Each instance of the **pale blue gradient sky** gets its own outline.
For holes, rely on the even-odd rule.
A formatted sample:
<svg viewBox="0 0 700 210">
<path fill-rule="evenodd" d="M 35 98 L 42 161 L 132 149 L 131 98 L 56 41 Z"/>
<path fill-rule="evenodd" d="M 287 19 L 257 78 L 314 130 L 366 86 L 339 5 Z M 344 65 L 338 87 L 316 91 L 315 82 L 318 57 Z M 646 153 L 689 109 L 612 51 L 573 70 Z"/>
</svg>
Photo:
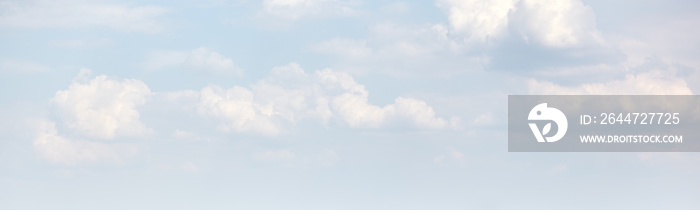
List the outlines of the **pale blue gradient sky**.
<svg viewBox="0 0 700 210">
<path fill-rule="evenodd" d="M 507 94 L 694 94 L 699 91 L 700 17 L 696 1 L 592 1 L 570 0 L 459 1 L 453 0 L 421 1 L 308 0 L 246 1 L 113 1 L 109 0 L 0 1 L 0 209 L 698 209 L 700 156 L 693 153 L 507 153 Z"/>
</svg>

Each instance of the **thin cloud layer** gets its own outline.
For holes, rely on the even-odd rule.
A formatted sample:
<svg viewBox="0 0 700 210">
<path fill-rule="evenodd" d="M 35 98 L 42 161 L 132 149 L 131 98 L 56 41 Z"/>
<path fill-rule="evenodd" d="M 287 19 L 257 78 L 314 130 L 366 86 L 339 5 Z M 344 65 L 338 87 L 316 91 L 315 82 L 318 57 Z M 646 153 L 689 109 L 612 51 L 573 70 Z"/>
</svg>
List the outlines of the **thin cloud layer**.
<svg viewBox="0 0 700 210">
<path fill-rule="evenodd" d="M 286 20 L 295 20 L 308 17 L 340 16 L 353 14 L 355 12 L 351 5 L 352 5 L 349 1 L 335 0 L 265 0 L 261 2 L 263 7 L 261 14 L 275 18 L 280 18 Z"/>
<path fill-rule="evenodd" d="M 90 164 L 103 162 L 115 164 L 120 164 L 124 162 L 129 158 L 135 155 L 139 150 L 138 146 L 132 144 L 116 143 L 108 143 L 84 140 L 78 140 L 72 139 L 59 135 L 54 122 L 45 119 L 41 119 L 36 123 L 38 131 L 36 138 L 33 142 L 33 146 L 36 152 L 43 158 L 52 163 L 66 165 Z"/>
<path fill-rule="evenodd" d="M 538 81 L 534 79 L 529 80 L 527 84 L 529 89 L 530 94 L 557 95 L 692 95 L 693 93 L 684 79 L 667 75 L 665 72 L 657 71 L 652 72 L 646 72 L 638 74 L 627 74 L 624 79 L 597 83 L 589 83 L 576 86 L 565 86 L 559 85 L 546 81 Z"/>
<path fill-rule="evenodd" d="M 157 51 L 149 53 L 146 60 L 143 64 L 144 68 L 151 70 L 165 70 L 177 68 L 181 68 L 212 73 L 218 75 L 227 75 L 242 76 L 245 71 L 234 64 L 233 60 L 217 52 L 212 51 L 205 47 L 200 47 L 190 51 Z"/>
<path fill-rule="evenodd" d="M 70 29 L 83 28 L 105 28 L 123 31 L 134 31 L 154 33 L 164 31 L 167 27 L 166 23 L 161 17 L 169 10 L 165 8 L 157 6 L 132 6 L 104 1 L 69 0 L 57 1 L 30 0 L 28 1 L 6 1 L 0 2 L 0 26 L 9 27 L 41 29 L 42 28 L 66 28 Z"/>
</svg>

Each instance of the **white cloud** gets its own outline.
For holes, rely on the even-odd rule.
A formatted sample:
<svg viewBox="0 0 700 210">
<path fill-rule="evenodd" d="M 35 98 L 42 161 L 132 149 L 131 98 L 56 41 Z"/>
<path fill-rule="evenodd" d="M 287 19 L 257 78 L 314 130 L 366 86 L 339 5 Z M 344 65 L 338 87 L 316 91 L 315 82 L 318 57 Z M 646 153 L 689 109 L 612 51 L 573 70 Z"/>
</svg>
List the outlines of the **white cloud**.
<svg viewBox="0 0 700 210">
<path fill-rule="evenodd" d="M 652 71 L 635 74 L 627 74 L 623 80 L 615 80 L 607 82 L 582 84 L 582 85 L 570 87 L 562 86 L 546 81 L 539 81 L 532 79 L 528 81 L 528 86 L 530 94 L 557 95 L 576 95 L 581 94 L 586 95 L 590 94 L 595 95 L 691 95 L 693 94 L 685 80 L 681 78 L 670 76 L 668 72 L 660 71 Z"/>
<path fill-rule="evenodd" d="M 330 55 L 338 61 L 334 68 L 358 74 L 382 72 L 395 76 L 448 76 L 487 69 L 492 70 L 515 70 L 521 74 L 527 74 L 533 71 L 550 71 L 554 68 L 589 66 L 605 64 L 615 64 L 623 60 L 625 56 L 614 45 L 610 44 L 596 26 L 596 18 L 592 9 L 578 0 L 548 0 L 544 1 L 524 0 L 438 0 L 437 5 L 448 15 L 448 24 L 401 25 L 389 22 L 381 22 L 370 27 L 370 34 L 364 39 L 336 38 L 313 44 L 309 48 L 314 52 Z"/>
<path fill-rule="evenodd" d="M 493 1 L 481 0 L 438 0 L 437 3 L 439 7 L 443 8 L 448 15 L 448 19 L 451 27 L 455 32 L 466 36 L 466 41 L 475 41 L 484 42 L 491 38 L 496 38 L 501 36 L 507 31 L 508 19 L 508 13 L 514 6 L 515 0 L 497 0 Z"/>
<path fill-rule="evenodd" d="M 441 129 L 450 126 L 450 122 L 444 119 L 435 117 L 435 111 L 423 101 L 410 98 L 399 97 L 395 99 L 394 104 L 390 104 L 383 107 L 368 104 L 367 99 L 368 94 L 362 93 L 346 93 L 336 97 L 333 102 L 333 107 L 341 118 L 352 127 L 379 127 L 392 120 L 407 121 L 413 126 L 422 128 Z"/>
<path fill-rule="evenodd" d="M 73 129 L 86 137 L 104 139 L 111 139 L 117 136 L 129 136 L 142 135 L 152 132 L 139 120 L 140 115 L 136 107 L 144 104 L 152 94 L 150 90 L 143 82 L 133 79 L 113 80 L 104 75 L 99 75 L 88 82 L 84 81 L 74 81 L 67 90 L 58 91 L 55 96 L 51 101 L 61 112 L 62 116 L 69 128 Z M 89 74 L 90 70 L 86 69 L 81 69 L 81 74 L 76 80 L 88 80 L 85 76 Z"/>
<path fill-rule="evenodd" d="M 579 47 L 590 44 L 595 45 L 604 43 L 603 37 L 596 27 L 595 19 L 595 15 L 591 8 L 579 0 L 521 0 L 516 4 L 516 8 L 510 16 L 511 22 L 524 39 L 537 42 L 549 47 L 554 47 L 558 48 L 567 47 Z"/>
<path fill-rule="evenodd" d="M 293 63 L 286 66 L 274 67 L 272 76 L 262 80 L 248 88 L 238 86 L 226 89 L 216 86 L 205 87 L 200 91 L 197 109 L 200 114 L 221 119 L 223 123 L 219 127 L 223 131 L 252 132 L 261 133 L 267 135 L 275 135 L 282 131 L 284 124 L 294 124 L 305 119 L 316 119 L 325 124 L 331 119 L 335 119 L 351 127 L 366 128 L 377 128 L 392 125 L 400 125 L 414 128 L 431 129 L 441 129 L 454 126 L 458 118 L 450 121 L 437 117 L 432 108 L 423 101 L 410 98 L 400 97 L 396 98 L 394 103 L 382 107 L 374 105 L 368 103 L 368 91 L 347 73 L 334 72 L 329 69 L 317 71 L 313 74 L 306 74 L 298 64 Z"/>
<path fill-rule="evenodd" d="M 182 68 L 205 71 L 220 75 L 233 75 L 240 76 L 243 74 L 243 70 L 235 65 L 232 59 L 226 57 L 217 52 L 214 52 L 204 47 L 200 47 L 191 51 L 161 51 L 150 53 L 144 65 L 145 69 L 154 70 L 173 68 Z"/>
<path fill-rule="evenodd" d="M 55 123 L 45 119 L 41 119 L 36 124 L 38 127 L 39 131 L 33 143 L 34 150 L 43 158 L 53 163 L 67 165 L 86 164 L 102 162 L 106 162 L 118 164 L 122 163 L 128 158 L 136 154 L 138 150 L 137 146 L 129 144 L 112 144 L 82 140 L 74 140 L 64 137 L 58 135 Z"/>
<path fill-rule="evenodd" d="M 32 28 L 105 28 L 126 31 L 158 32 L 165 29 L 166 25 L 160 17 L 168 11 L 165 8 L 156 6 L 132 6 L 102 1 L 70 0 L 57 1 L 37 0 L 32 0 L 28 1 L 6 1 L 0 2 L 0 26 L 9 27 Z"/>
<path fill-rule="evenodd" d="M 221 118 L 226 122 L 218 127 L 225 131 L 233 131 L 242 132 L 251 131 L 271 135 L 276 135 L 279 131 L 278 127 L 271 118 L 273 114 L 271 107 L 265 107 L 258 104 L 254 103 L 254 95 L 252 91 L 242 87 L 234 87 L 227 90 L 217 86 L 212 86 L 202 89 L 198 109 L 200 114 Z"/>
<path fill-rule="evenodd" d="M 522 38 L 526 41 L 538 43 L 548 47 L 558 48 L 571 47 L 579 47 L 590 44 L 597 45 L 604 43 L 603 37 L 595 26 L 595 15 L 590 7 L 586 6 L 579 0 L 470 0 L 466 1 L 450 0 L 440 0 L 436 3 L 447 13 L 451 31 L 465 38 L 466 42 L 487 42 L 500 39 L 508 35 Z"/>
<path fill-rule="evenodd" d="M 295 20 L 308 17 L 317 17 L 340 16 L 350 15 L 356 12 L 351 6 L 354 4 L 348 1 L 334 0 L 264 0 L 262 3 L 263 7 L 262 14 L 277 18 L 288 20 Z"/>
</svg>

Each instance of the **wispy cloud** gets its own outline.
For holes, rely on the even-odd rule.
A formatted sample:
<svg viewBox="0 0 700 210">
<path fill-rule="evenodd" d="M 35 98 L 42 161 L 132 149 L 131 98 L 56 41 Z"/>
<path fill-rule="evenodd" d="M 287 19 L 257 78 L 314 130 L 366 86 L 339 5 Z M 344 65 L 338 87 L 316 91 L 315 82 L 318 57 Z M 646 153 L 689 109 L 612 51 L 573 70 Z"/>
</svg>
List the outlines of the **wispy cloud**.
<svg viewBox="0 0 700 210">
<path fill-rule="evenodd" d="M 113 3 L 106 1 L 67 0 L 57 1 L 30 0 L 28 1 L 6 1 L 0 2 L 0 27 L 32 28 L 36 29 L 45 28 L 66 28 L 70 29 L 81 28 L 104 28 L 125 31 L 156 32 L 164 31 L 168 26 L 167 22 L 161 18 L 169 9 L 157 6 L 132 6 L 120 3 Z"/>
<path fill-rule="evenodd" d="M 146 60 L 143 64 L 144 67 L 149 70 L 157 70 L 179 68 L 208 72 L 218 75 L 229 75 L 242 76 L 244 73 L 243 69 L 235 65 L 233 60 L 217 52 L 212 51 L 205 47 L 201 47 L 190 51 L 156 51 L 149 53 Z"/>
</svg>

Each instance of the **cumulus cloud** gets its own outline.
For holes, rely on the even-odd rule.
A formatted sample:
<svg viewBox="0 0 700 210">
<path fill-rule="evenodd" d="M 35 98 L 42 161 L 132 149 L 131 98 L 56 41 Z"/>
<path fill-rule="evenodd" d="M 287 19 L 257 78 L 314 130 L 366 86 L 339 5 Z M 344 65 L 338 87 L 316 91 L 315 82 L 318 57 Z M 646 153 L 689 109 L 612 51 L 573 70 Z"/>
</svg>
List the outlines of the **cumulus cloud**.
<svg viewBox="0 0 700 210">
<path fill-rule="evenodd" d="M 293 63 L 288 65 L 274 68 L 270 77 L 263 79 L 247 88 L 238 86 L 228 88 L 212 85 L 204 88 L 196 94 L 197 112 L 202 115 L 222 120 L 218 128 L 224 131 L 260 133 L 266 135 L 276 135 L 283 131 L 286 125 L 293 125 L 303 120 L 312 120 L 327 124 L 331 122 L 341 123 L 354 128 L 378 128 L 388 126 L 402 126 L 421 129 L 442 129 L 454 126 L 458 119 L 446 120 L 437 116 L 433 109 L 423 101 L 411 98 L 401 97 L 396 98 L 393 104 L 382 106 L 373 105 L 368 102 L 368 92 L 363 85 L 359 84 L 348 74 L 325 69 L 308 75 L 298 64 Z M 191 94 L 170 94 L 174 97 L 181 96 L 190 96 L 196 93 L 188 92 Z"/>
<path fill-rule="evenodd" d="M 280 18 L 288 20 L 295 20 L 307 17 L 316 17 L 339 16 L 349 15 L 355 13 L 351 6 L 354 4 L 348 1 L 334 0 L 264 0 L 262 3 L 263 7 L 262 14 L 276 18 Z"/>
<path fill-rule="evenodd" d="M 478 0 L 459 1 L 455 0 L 438 0 L 437 5 L 447 14 L 448 24 L 403 25 L 390 22 L 381 22 L 370 27 L 368 37 L 363 39 L 354 39 L 338 37 L 310 45 L 309 50 L 331 56 L 340 62 L 334 67 L 352 73 L 380 72 L 398 76 L 415 75 L 430 75 L 449 76 L 467 71 L 488 70 L 509 70 L 521 74 L 529 74 L 535 71 L 554 71 L 560 68 L 590 66 L 605 64 L 614 65 L 624 60 L 625 56 L 617 47 L 609 43 L 596 26 L 596 18 L 592 9 L 578 0 L 549 0 L 545 1 L 523 0 L 498 0 L 494 1 Z"/>
<path fill-rule="evenodd" d="M 595 15 L 591 8 L 578 0 L 521 0 L 516 5 L 515 9 L 511 15 L 512 23 L 516 29 L 525 40 L 538 42 L 546 46 L 558 48 L 569 47 L 579 47 L 588 44 L 602 44 L 604 41 L 600 31 L 596 28 L 595 19 Z"/>
<path fill-rule="evenodd" d="M 595 15 L 590 7 L 584 4 L 579 0 L 499 0 L 495 1 L 477 0 L 460 1 L 454 0 L 440 0 L 436 3 L 447 13 L 450 27 L 454 33 L 465 36 L 467 42 L 485 42 L 493 39 L 497 40 L 510 34 L 523 39 L 528 42 L 534 42 L 549 47 L 559 48 L 568 47 L 579 47 L 586 44 L 598 44 L 604 41 L 595 24 Z"/>
<path fill-rule="evenodd" d="M 123 163 L 126 159 L 135 155 L 138 150 L 137 146 L 130 144 L 117 143 L 113 144 L 83 140 L 74 140 L 58 135 L 55 123 L 45 119 L 41 119 L 36 124 L 38 127 L 38 132 L 33 144 L 35 151 L 43 158 L 52 163 L 58 164 L 71 165 L 96 163 L 101 162 L 105 162 L 117 164 Z"/>
<path fill-rule="evenodd" d="M 486 69 L 503 70 L 511 70 L 520 74 L 530 74 L 536 71 L 554 71 L 560 68 L 590 66 L 605 64 L 613 65 L 625 59 L 625 55 L 615 46 L 608 43 L 595 24 L 595 15 L 590 7 L 577 0 L 558 0 L 550 2 L 541 2 L 527 0 L 469 1 L 440 0 L 436 3 L 447 13 L 449 24 L 402 25 L 390 22 L 381 22 L 370 27 L 368 37 L 363 39 L 354 39 L 338 37 L 310 45 L 309 50 L 331 56 L 340 62 L 335 67 L 352 73 L 379 72 L 400 76 L 419 74 L 440 75 L 452 75 L 464 72 Z"/>
<path fill-rule="evenodd" d="M 190 51 L 163 51 L 153 52 L 149 54 L 144 66 L 146 69 L 153 70 L 176 68 L 183 68 L 208 72 L 220 75 L 233 75 L 240 76 L 243 74 L 243 70 L 235 65 L 232 59 L 226 57 L 217 52 L 211 51 L 207 48 L 201 47 Z"/>
<path fill-rule="evenodd" d="M 493 1 L 477 0 L 438 0 L 437 3 L 448 15 L 450 27 L 456 32 L 465 35 L 467 41 L 475 41 L 484 42 L 491 38 L 497 38 L 501 36 L 507 31 L 508 21 L 508 14 L 510 10 L 514 8 L 516 0 L 497 0 Z"/>
<path fill-rule="evenodd" d="M 226 122 L 218 127 L 225 131 L 235 131 L 239 132 L 252 131 L 272 135 L 279 133 L 279 127 L 273 122 L 272 115 L 274 114 L 270 108 L 254 103 L 254 93 L 248 89 L 241 87 L 234 87 L 227 90 L 217 86 L 206 87 L 201 91 L 198 109 L 200 114 L 221 118 Z"/>
<path fill-rule="evenodd" d="M 4 1 L 0 2 L 0 26 L 7 27 L 31 28 L 105 28 L 126 31 L 158 32 L 166 29 L 166 24 L 160 17 L 167 12 L 166 8 L 155 6 L 133 6 L 102 1 L 70 0 L 55 1 L 35 0 L 29 1 Z"/>
<path fill-rule="evenodd" d="M 51 101 L 57 108 L 68 127 L 87 137 L 102 139 L 112 139 L 118 136 L 131 136 L 142 135 L 152 132 L 139 120 L 140 114 L 136 108 L 146 102 L 152 94 L 150 90 L 143 82 L 133 79 L 123 79 L 121 80 L 111 79 L 104 75 L 97 76 L 89 81 L 79 81 L 86 80 L 90 73 L 90 69 L 81 69 L 81 75 L 71 84 L 67 90 L 62 90 L 57 92 Z"/>
</svg>

